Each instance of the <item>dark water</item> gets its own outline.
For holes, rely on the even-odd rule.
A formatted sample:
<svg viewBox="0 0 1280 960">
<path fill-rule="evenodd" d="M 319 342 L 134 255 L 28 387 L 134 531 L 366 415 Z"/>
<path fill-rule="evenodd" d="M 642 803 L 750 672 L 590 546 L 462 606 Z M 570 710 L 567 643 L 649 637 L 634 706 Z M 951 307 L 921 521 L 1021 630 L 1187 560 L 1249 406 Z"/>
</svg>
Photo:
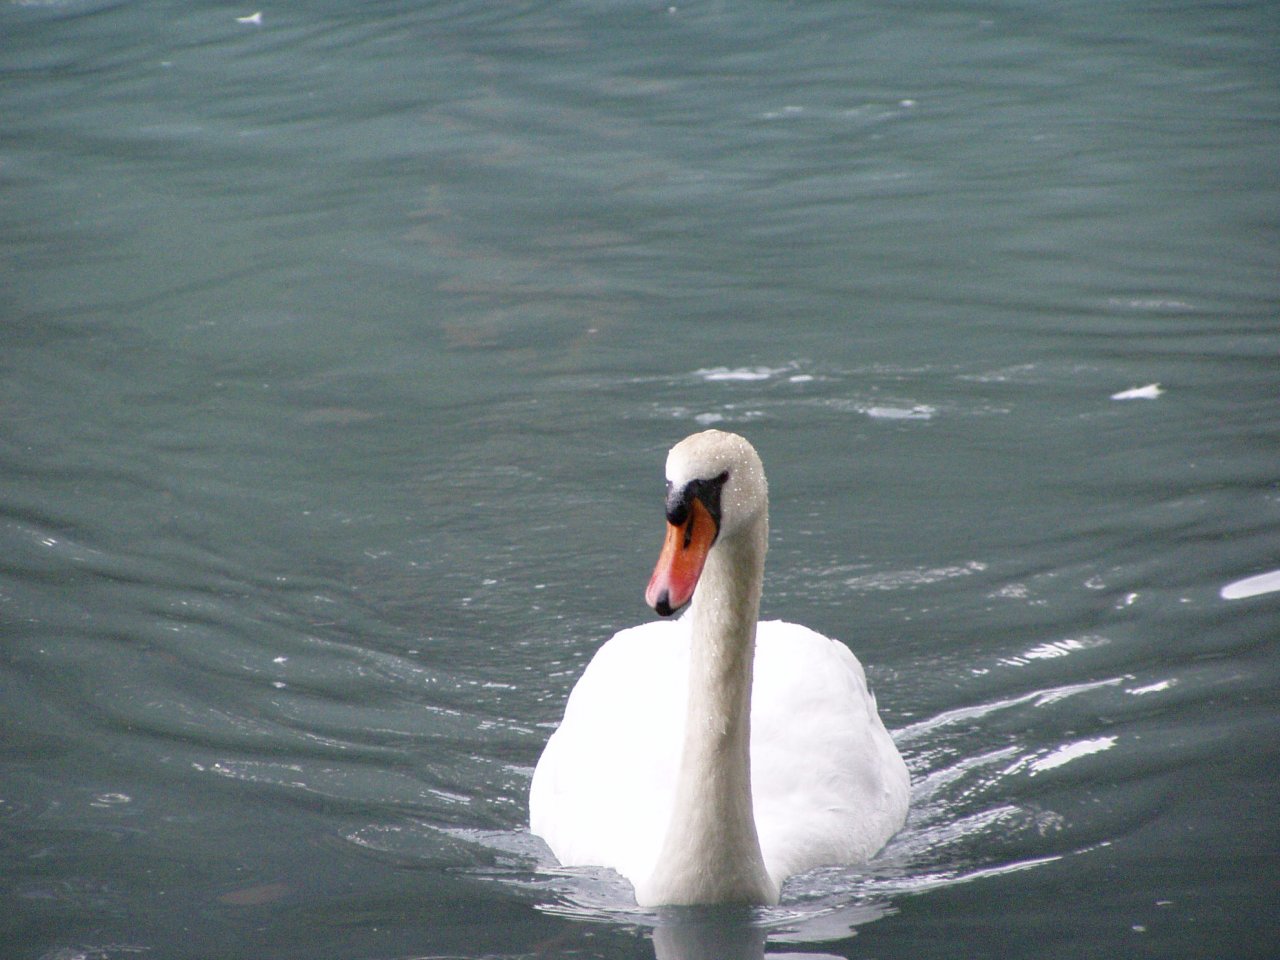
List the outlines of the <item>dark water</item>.
<svg viewBox="0 0 1280 960">
<path fill-rule="evenodd" d="M 1280 116 L 1277 7 L 1269 3 L 316 3 L 252 4 L 4 0 L 0 28 L 0 942 L 12 958 L 581 956 L 1236 957 L 1273 955 L 1278 936 L 1280 592 L 1225 600 L 1223 586 L 1280 567 Z M 740 916 L 638 912 L 608 877 L 557 874 L 524 830 L 529 773 L 581 667 L 611 631 L 647 618 L 640 595 L 661 536 L 662 457 L 671 442 L 706 423 L 746 432 L 770 470 L 774 533 L 764 610 L 847 640 L 864 661 L 914 776 L 913 818 L 869 868 L 794 880 L 778 909 Z"/>
</svg>

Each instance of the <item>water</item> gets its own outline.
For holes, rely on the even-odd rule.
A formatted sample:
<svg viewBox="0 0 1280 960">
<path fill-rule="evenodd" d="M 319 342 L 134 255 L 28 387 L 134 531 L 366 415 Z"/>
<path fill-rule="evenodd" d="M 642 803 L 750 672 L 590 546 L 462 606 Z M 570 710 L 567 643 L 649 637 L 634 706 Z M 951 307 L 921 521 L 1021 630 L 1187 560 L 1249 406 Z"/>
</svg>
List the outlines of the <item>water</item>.
<svg viewBox="0 0 1280 960">
<path fill-rule="evenodd" d="M 0 940 L 13 958 L 579 956 L 816 954 L 830 956 L 1265 956 L 1275 948 L 1280 593 L 1223 598 L 1227 584 L 1279 568 L 1277 21 L 1272 5 L 613 3 L 299 3 L 261 9 L 231 3 L 8 2 L 1 8 L 0 647 Z M 661 536 L 661 458 L 675 439 L 708 423 L 744 431 L 763 453 L 775 500 L 765 611 L 846 639 L 863 660 L 914 775 L 910 824 L 866 871 L 825 871 L 793 883 L 777 911 L 649 914 L 606 876 L 556 873 L 524 828 L 529 773 L 581 667 L 611 631 L 647 618 L 640 595 Z"/>
</svg>

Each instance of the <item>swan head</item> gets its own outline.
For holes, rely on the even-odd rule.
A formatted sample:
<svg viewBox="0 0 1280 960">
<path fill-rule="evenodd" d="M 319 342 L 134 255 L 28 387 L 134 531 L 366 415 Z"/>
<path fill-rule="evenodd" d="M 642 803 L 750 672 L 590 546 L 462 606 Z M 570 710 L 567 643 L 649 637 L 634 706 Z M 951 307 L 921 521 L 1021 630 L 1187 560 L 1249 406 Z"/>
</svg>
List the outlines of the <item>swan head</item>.
<svg viewBox="0 0 1280 960">
<path fill-rule="evenodd" d="M 758 530 L 767 513 L 767 485 L 759 456 L 750 443 L 739 435 L 717 430 L 708 430 L 688 436 L 670 450 L 666 464 L 667 492 L 666 504 L 667 532 L 662 552 L 646 590 L 646 602 L 662 616 L 669 616 L 691 600 L 707 557 L 717 543 L 732 540 L 747 530 Z"/>
</svg>

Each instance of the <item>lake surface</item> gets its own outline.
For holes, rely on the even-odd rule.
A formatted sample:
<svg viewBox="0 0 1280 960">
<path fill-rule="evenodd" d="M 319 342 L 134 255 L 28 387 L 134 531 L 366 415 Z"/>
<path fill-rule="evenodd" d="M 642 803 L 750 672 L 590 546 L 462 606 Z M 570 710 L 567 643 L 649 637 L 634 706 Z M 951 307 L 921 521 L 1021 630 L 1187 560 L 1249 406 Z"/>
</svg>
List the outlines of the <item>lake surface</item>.
<svg viewBox="0 0 1280 960">
<path fill-rule="evenodd" d="M 0 40 L 0 944 L 23 960 L 238 957 L 359 958 L 580 956 L 1239 957 L 1275 955 L 1280 851 L 1280 586 L 1224 587 L 1280 568 L 1280 21 L 1275 4 L 597 2 L 277 4 L 3 0 Z M 871 865 L 796 878 L 776 910 L 642 912 L 607 874 L 559 871 L 525 827 L 530 772 L 584 663 L 614 630 L 651 618 L 641 594 L 662 537 L 663 457 L 672 442 L 708 424 L 744 432 L 759 448 L 771 478 L 773 532 L 763 611 L 844 639 L 862 659 L 914 779 L 910 823 Z"/>
</svg>

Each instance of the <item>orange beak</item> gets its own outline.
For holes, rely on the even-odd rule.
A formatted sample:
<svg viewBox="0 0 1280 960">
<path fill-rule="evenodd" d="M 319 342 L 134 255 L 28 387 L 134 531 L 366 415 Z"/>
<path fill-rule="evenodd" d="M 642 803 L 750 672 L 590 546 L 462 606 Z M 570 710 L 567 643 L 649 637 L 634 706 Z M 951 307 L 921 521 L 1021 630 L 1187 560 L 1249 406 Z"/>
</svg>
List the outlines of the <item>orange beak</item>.
<svg viewBox="0 0 1280 960">
<path fill-rule="evenodd" d="M 646 602 L 661 616 L 669 616 L 690 601 L 700 578 L 707 556 L 718 533 L 717 524 L 704 504 L 697 497 L 690 500 L 687 518 L 679 525 L 669 523 L 663 547 L 645 593 Z"/>
</svg>

